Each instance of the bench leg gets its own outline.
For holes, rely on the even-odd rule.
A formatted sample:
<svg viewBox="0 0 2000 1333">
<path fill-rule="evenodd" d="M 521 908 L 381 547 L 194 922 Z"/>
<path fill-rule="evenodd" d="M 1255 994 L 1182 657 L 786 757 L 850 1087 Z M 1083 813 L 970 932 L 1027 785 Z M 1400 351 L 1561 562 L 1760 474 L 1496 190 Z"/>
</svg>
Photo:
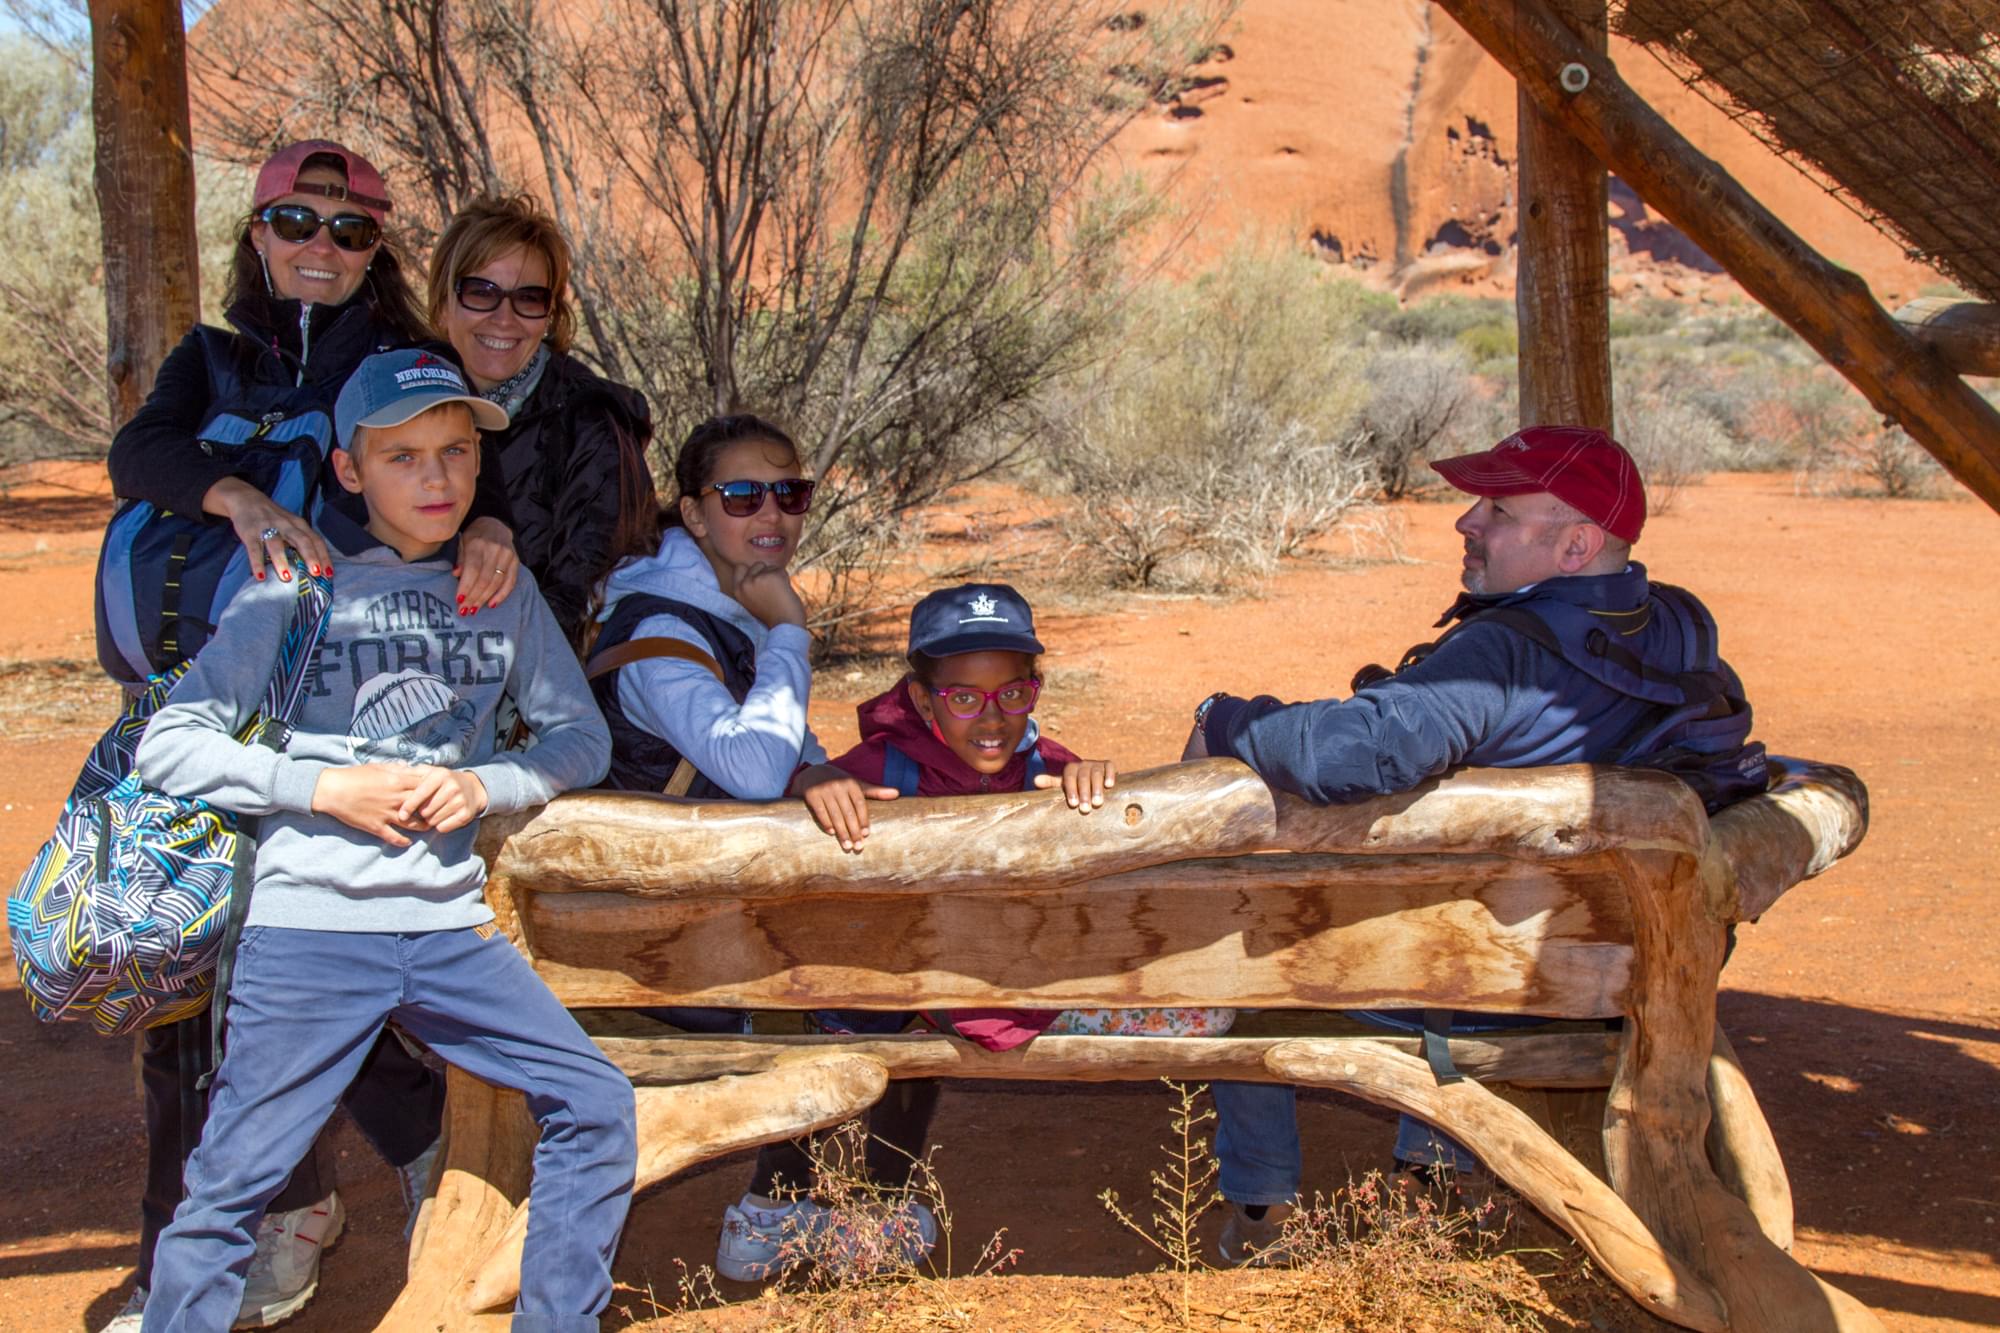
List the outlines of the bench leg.
<svg viewBox="0 0 2000 1333">
<path fill-rule="evenodd" d="M 506 1330 L 511 1318 L 506 1315 L 476 1316 L 466 1312 L 465 1299 L 477 1266 L 504 1232 L 517 1204 L 527 1195 L 537 1129 L 519 1093 L 493 1087 L 453 1067 L 447 1071 L 447 1097 L 442 1158 L 413 1234 L 407 1281 L 402 1292 L 379 1326 L 380 1330 L 435 1330 L 439 1333 L 470 1333 L 474 1330 Z"/>
<path fill-rule="evenodd" d="M 1663 1247 L 1632 1209 L 1520 1109 L 1474 1081 L 1440 1086 L 1423 1060 L 1376 1041 L 1317 1042 L 1307 1037 L 1275 1048 L 1266 1055 L 1266 1067 L 1287 1082 L 1329 1087 L 1418 1116 L 1460 1141 L 1533 1205 L 1574 1238 L 1621 1288 L 1650 1313 L 1689 1328 L 1718 1332 L 1728 1326 L 1723 1303 L 1713 1287 Z"/>
<path fill-rule="evenodd" d="M 1713 1114 L 1705 1142 L 1707 1156 L 1723 1185 L 1746 1203 L 1764 1234 L 1779 1248 L 1790 1252 L 1794 1238 L 1794 1214 L 1791 1187 L 1772 1133 L 1726 1034 L 1718 1023 L 1708 1070 L 1707 1091 Z"/>
<path fill-rule="evenodd" d="M 889 1079 L 884 1065 L 865 1056 L 832 1051 L 821 1057 L 767 1072 L 682 1085 L 635 1089 L 639 1141 L 635 1194 L 699 1162 L 744 1148 L 791 1138 L 853 1119 L 882 1097 Z M 524 1200 L 495 1226 L 480 1231 L 481 1248 L 464 1247 L 477 1273 L 459 1290 L 459 1309 L 478 1311 L 508 1306 L 518 1294 L 521 1255 L 528 1222 L 528 1205 Z"/>
<path fill-rule="evenodd" d="M 1864 1305 L 1811 1274 L 1773 1240 L 1750 1207 L 1717 1178 L 1704 1147 L 1711 1118 L 1708 1086 L 1716 1040 L 1715 998 L 1724 946 L 1724 928 L 1708 916 L 1700 867 L 1687 855 L 1648 851 L 1625 853 L 1618 859 L 1632 909 L 1634 942 L 1627 1022 L 1619 1065 L 1608 1100 L 1604 1144 L 1611 1183 L 1664 1245 L 1694 1268 L 1722 1296 L 1731 1328 L 1749 1333 L 1771 1330 L 1863 1330 L 1878 1333 L 1882 1325 Z M 1742 1116 L 1733 1112 L 1724 1138 L 1740 1144 Z"/>
</svg>

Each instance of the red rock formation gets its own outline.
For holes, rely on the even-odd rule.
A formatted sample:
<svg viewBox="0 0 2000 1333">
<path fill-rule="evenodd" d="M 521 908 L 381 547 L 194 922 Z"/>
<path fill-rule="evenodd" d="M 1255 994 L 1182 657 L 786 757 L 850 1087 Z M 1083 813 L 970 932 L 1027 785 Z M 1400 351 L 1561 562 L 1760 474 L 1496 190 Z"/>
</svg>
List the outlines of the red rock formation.
<svg viewBox="0 0 2000 1333">
<path fill-rule="evenodd" d="M 1212 82 L 1130 127 L 1116 143 L 1123 162 L 1172 179 L 1171 191 L 1199 216 L 1191 257 L 1199 259 L 1258 229 L 1288 237 L 1346 272 L 1411 296 L 1448 289 L 1488 295 L 1512 291 L 1516 137 L 1513 81 L 1453 21 L 1424 0 L 1244 0 L 1222 51 L 1199 71 Z M 1940 278 L 1763 145 L 1644 50 L 1613 37 L 1612 54 L 1624 76 L 1700 149 L 1716 159 L 1831 258 L 1865 275 L 1881 301 L 1893 305 Z M 1696 296 L 1735 290 L 1696 246 L 1614 180 L 1609 213 L 1615 290 Z"/>
</svg>

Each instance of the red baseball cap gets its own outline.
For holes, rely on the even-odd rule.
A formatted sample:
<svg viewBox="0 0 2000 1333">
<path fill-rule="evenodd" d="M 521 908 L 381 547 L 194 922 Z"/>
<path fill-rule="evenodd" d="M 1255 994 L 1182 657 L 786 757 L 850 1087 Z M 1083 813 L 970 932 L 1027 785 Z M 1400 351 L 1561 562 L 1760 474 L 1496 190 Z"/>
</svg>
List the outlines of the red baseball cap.
<svg viewBox="0 0 2000 1333">
<path fill-rule="evenodd" d="M 1604 431 L 1585 427 L 1540 425 L 1521 428 L 1488 451 L 1431 462 L 1430 466 L 1457 489 L 1475 495 L 1497 497 L 1546 492 L 1567 503 L 1620 540 L 1636 542 L 1647 516 L 1646 501 L 1640 472 L 1628 452 Z"/>
<path fill-rule="evenodd" d="M 252 208 L 259 209 L 285 194 L 302 192 L 356 204 L 379 223 L 392 208 L 381 173 L 368 160 L 335 142 L 324 140 L 303 140 L 286 146 L 266 161 L 259 170 L 255 185 Z M 300 185 L 296 180 L 307 159 L 321 155 L 338 158 L 344 166 L 347 185 Z"/>
</svg>

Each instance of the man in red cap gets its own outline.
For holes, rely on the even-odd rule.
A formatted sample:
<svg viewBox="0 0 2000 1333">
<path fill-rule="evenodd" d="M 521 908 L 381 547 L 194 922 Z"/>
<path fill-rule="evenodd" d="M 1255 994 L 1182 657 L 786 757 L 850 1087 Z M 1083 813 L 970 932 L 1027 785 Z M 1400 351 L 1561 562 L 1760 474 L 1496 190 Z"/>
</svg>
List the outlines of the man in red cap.
<svg viewBox="0 0 2000 1333">
<path fill-rule="evenodd" d="M 1483 452 L 1431 464 L 1452 485 L 1478 498 L 1454 525 L 1464 539 L 1463 594 L 1437 623 L 1446 633 L 1408 651 L 1395 670 L 1366 666 L 1354 677 L 1351 697 L 1290 704 L 1218 694 L 1200 703 L 1184 757 L 1227 754 L 1244 760 L 1272 786 L 1325 805 L 1402 791 L 1452 767 L 1604 763 L 1663 768 L 1690 783 L 1711 811 L 1765 788 L 1764 747 L 1748 740 L 1752 715 L 1735 674 L 1717 654 L 1715 621 L 1690 593 L 1651 581 L 1629 556 L 1647 518 L 1643 484 L 1631 456 L 1601 429 L 1532 425 Z M 1220 1250 L 1232 1264 L 1277 1258 L 1280 1228 L 1297 1194 L 1302 1168 L 1291 1087 L 1214 1083 L 1221 1190 L 1231 1209 Z M 1440 1167 L 1468 1170 L 1477 1164 L 1451 1141 L 1406 1117 L 1396 1148 L 1397 1166 L 1429 1181 Z M 1482 1026 L 1511 1026 L 1525 1020 L 1489 1017 Z"/>
</svg>

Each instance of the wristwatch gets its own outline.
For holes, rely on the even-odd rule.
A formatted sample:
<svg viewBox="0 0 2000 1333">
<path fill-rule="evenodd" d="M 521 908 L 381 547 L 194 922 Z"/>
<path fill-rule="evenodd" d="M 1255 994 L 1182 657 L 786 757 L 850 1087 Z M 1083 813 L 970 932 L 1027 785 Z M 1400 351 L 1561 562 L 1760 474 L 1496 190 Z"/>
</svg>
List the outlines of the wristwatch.
<svg viewBox="0 0 2000 1333">
<path fill-rule="evenodd" d="M 1217 691 L 1204 699 L 1197 706 L 1194 712 L 1194 731 L 1205 735 L 1205 724 L 1208 713 L 1214 704 L 1220 699 L 1228 697 L 1228 691 Z"/>
</svg>

